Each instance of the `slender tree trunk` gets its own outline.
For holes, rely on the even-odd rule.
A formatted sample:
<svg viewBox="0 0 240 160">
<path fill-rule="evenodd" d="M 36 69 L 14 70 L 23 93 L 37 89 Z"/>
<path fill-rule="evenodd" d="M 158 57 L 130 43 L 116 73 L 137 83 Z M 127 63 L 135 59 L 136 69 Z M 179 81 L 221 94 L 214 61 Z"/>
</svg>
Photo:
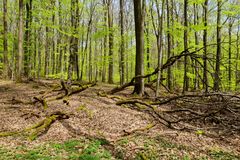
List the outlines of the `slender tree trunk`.
<svg viewBox="0 0 240 160">
<path fill-rule="evenodd" d="M 46 34 L 45 47 L 45 54 L 44 69 L 44 76 L 46 77 L 49 73 L 49 28 L 47 25 L 45 29 Z"/>
<path fill-rule="evenodd" d="M 16 80 L 17 82 L 21 82 L 22 81 L 23 65 L 23 55 L 24 57 L 23 48 L 23 7 L 24 3 L 23 5 L 23 0 L 19 0 L 19 24 L 18 41 L 18 52 L 16 64 L 17 63 L 16 71 L 17 69 L 16 74 Z"/>
<path fill-rule="evenodd" d="M 83 52 L 82 61 L 81 71 L 80 80 L 84 79 L 83 78 L 83 76 L 84 66 L 85 58 L 87 58 L 87 54 L 88 44 L 89 38 L 92 28 L 92 24 L 93 14 L 95 10 L 95 8 L 94 4 L 91 4 L 90 11 L 90 15 L 87 27 L 87 34 L 86 38 L 85 47 Z M 86 66 L 87 68 L 87 65 Z"/>
<path fill-rule="evenodd" d="M 167 4 L 166 2 L 167 8 L 167 29 L 168 27 L 167 36 L 167 44 L 168 42 L 167 51 L 167 58 L 169 59 L 171 56 L 172 45 L 171 42 L 172 42 L 170 32 L 170 15 L 171 17 L 170 12 L 170 5 L 169 0 L 167 0 Z M 172 81 L 171 76 L 172 78 L 171 73 L 171 67 L 168 67 L 167 70 L 167 86 L 169 90 L 172 90 Z"/>
<path fill-rule="evenodd" d="M 158 34 L 156 35 L 157 41 L 158 57 L 158 68 L 161 68 L 162 66 L 163 53 L 162 52 L 162 46 L 163 40 L 162 42 L 163 36 L 162 34 L 163 30 L 163 26 L 164 14 L 165 4 L 165 0 L 162 1 L 161 16 L 160 13 L 160 9 L 159 9 L 157 0 L 155 0 L 157 6 L 158 18 L 159 19 L 158 22 L 159 22 L 158 25 Z M 161 81 L 162 73 L 161 75 L 162 71 L 160 69 L 158 72 L 157 79 L 156 94 L 155 92 L 156 97 L 158 97 L 159 91 Z"/>
<path fill-rule="evenodd" d="M 113 35 L 113 15 L 112 0 L 108 0 L 108 20 L 109 36 L 109 62 L 108 79 L 108 83 L 112 84 L 114 83 L 113 78 L 113 51 L 114 42 Z"/>
<path fill-rule="evenodd" d="M 63 64 L 62 66 L 63 53 L 62 40 L 61 40 L 63 37 L 59 31 L 58 30 L 58 35 L 57 46 L 59 47 L 57 47 L 59 55 L 58 59 L 57 60 L 57 66 L 56 73 L 61 73 L 61 79 L 62 78 L 62 74 L 64 74 L 60 72 L 62 71 Z M 60 30 L 62 30 L 62 5 L 60 0 L 58 2 L 58 25 L 60 26 Z"/>
<path fill-rule="evenodd" d="M 124 0 L 120 0 L 120 18 L 121 34 L 121 39 L 120 54 L 120 83 L 121 85 L 125 83 L 125 58 L 124 53 L 125 55 L 125 48 L 124 43 L 125 45 L 124 34 Z"/>
<path fill-rule="evenodd" d="M 88 74 L 89 82 L 93 81 L 92 80 L 93 69 L 91 68 L 93 68 L 92 65 L 92 39 L 91 34 L 93 33 L 90 33 L 89 46 L 89 59 L 88 64 L 89 62 L 89 69 Z"/>
<path fill-rule="evenodd" d="M 194 83 L 194 90 L 198 89 L 199 87 L 199 66 L 197 62 L 198 61 L 194 61 L 195 64 L 194 69 L 195 74 Z M 195 3 L 194 6 L 194 25 L 198 25 L 199 24 L 198 9 L 198 4 Z M 195 41 L 195 45 L 198 46 L 194 48 L 197 50 L 198 48 L 199 42 L 199 38 L 198 33 L 196 30 L 194 33 Z"/>
<path fill-rule="evenodd" d="M 218 0 L 217 7 L 218 7 L 217 10 L 217 46 L 216 61 L 215 74 L 214 85 L 214 89 L 215 91 L 219 91 L 220 87 L 220 69 L 221 53 L 221 26 L 222 28 L 221 24 L 221 20 L 222 0 Z"/>
<path fill-rule="evenodd" d="M 51 74 L 53 75 L 55 72 L 56 66 L 55 68 L 56 64 L 55 60 L 56 56 L 55 58 L 56 46 L 56 42 L 55 38 L 56 34 L 56 31 L 53 27 L 52 31 L 53 35 L 52 36 L 52 42 L 51 57 L 51 63 L 52 63 L 51 67 L 52 65 L 51 69 L 52 67 Z M 55 18 L 56 20 L 55 11 L 52 16 L 52 24 L 54 27 L 55 23 Z M 55 0 L 51 0 L 52 9 L 55 5 Z"/>
<path fill-rule="evenodd" d="M 238 62 L 240 59 L 240 20 L 238 20 L 238 24 L 237 35 L 236 45 L 237 49 L 236 53 L 237 51 L 236 56 L 236 61 Z M 236 71 L 236 75 L 235 73 L 236 79 L 235 83 L 236 85 L 236 90 L 238 90 L 238 86 L 240 82 L 240 74 L 239 67 L 239 63 L 236 63 L 236 67 L 235 65 Z"/>
<path fill-rule="evenodd" d="M 25 29 L 26 27 L 25 32 L 25 37 L 24 54 L 25 52 L 24 57 L 24 74 L 26 78 L 27 76 L 27 79 L 30 75 L 31 66 L 31 57 L 33 57 L 29 54 L 31 54 L 31 49 L 32 45 L 31 40 L 31 33 L 32 27 L 31 29 L 32 19 L 32 0 L 31 0 L 26 3 L 26 18 Z"/>
<path fill-rule="evenodd" d="M 106 74 L 107 66 L 106 62 L 107 52 L 107 35 L 105 35 L 103 41 L 103 53 L 104 51 L 103 56 L 103 62 L 102 77 L 102 82 L 106 82 Z M 107 27 L 107 9 L 106 4 L 107 6 L 106 0 L 103 0 L 104 12 L 104 28 L 106 31 Z"/>
<path fill-rule="evenodd" d="M 147 61 L 147 71 L 150 72 L 150 46 L 149 31 L 149 22 L 146 22 L 145 29 L 146 27 L 145 31 L 146 29 L 146 40 L 147 46 L 146 47 Z M 151 77 L 148 77 L 148 82 L 152 81 L 151 80 Z M 148 14 L 147 17 L 149 17 Z"/>
<path fill-rule="evenodd" d="M 38 66 L 37 75 L 38 81 L 40 79 L 40 75 L 42 66 L 42 62 L 41 53 L 41 48 L 42 48 L 40 44 L 41 43 L 41 39 L 39 35 L 38 38 Z M 41 33 L 41 28 L 37 31 L 40 33 Z"/>
<path fill-rule="evenodd" d="M 7 14 L 8 13 L 7 10 L 7 4 L 8 4 L 7 0 L 3 0 L 3 31 L 4 29 L 3 34 L 3 77 L 6 79 L 10 78 L 9 77 L 9 72 L 10 70 L 9 71 L 8 56 L 8 41 L 7 37 L 8 31 Z"/>
<path fill-rule="evenodd" d="M 231 64 L 232 66 L 232 59 L 231 61 L 232 57 L 232 43 L 231 45 L 232 41 L 232 25 L 233 27 L 232 21 L 233 21 L 232 17 L 230 17 L 229 22 L 229 31 L 228 29 L 229 37 L 229 48 L 228 57 L 229 55 L 228 59 L 229 57 L 228 61 L 229 65 L 228 63 L 228 82 L 229 90 L 231 90 L 232 78 L 232 69 Z"/>
<path fill-rule="evenodd" d="M 207 46 L 207 37 L 208 33 L 207 29 L 208 25 L 208 0 L 205 0 L 203 8 L 203 15 L 204 27 L 205 27 L 203 35 L 203 47 L 204 45 L 203 53 L 204 51 L 203 60 L 204 64 L 203 75 L 203 87 L 205 91 L 206 94 L 208 91 L 208 76 L 207 72 L 208 68 L 207 61 L 207 51 L 208 53 Z"/>
<path fill-rule="evenodd" d="M 134 10 L 135 28 L 136 46 L 136 57 L 135 72 L 135 76 L 140 76 L 144 75 L 144 20 L 145 4 L 145 0 L 141 1 L 142 0 L 134 0 Z M 144 93 L 144 79 L 142 78 L 136 78 L 134 90 L 134 93 L 136 93 L 140 95 L 141 97 Z"/>
<path fill-rule="evenodd" d="M 187 50 L 188 48 L 188 0 L 184 0 L 184 28 L 185 26 L 184 31 L 184 50 Z M 189 70 L 188 62 L 189 64 L 188 60 L 188 56 L 185 56 L 184 59 L 184 79 L 183 90 L 183 94 L 186 90 L 187 92 L 189 88 L 189 79 L 187 75 L 187 74 Z"/>
</svg>

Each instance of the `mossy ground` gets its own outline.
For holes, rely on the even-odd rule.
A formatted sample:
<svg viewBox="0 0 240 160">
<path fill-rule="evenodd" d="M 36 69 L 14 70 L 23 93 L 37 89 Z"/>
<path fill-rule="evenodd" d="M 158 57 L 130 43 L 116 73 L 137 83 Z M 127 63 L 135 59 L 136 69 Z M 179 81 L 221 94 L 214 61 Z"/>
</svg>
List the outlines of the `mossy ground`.
<svg viewBox="0 0 240 160">
<path fill-rule="evenodd" d="M 240 156 L 230 152 L 223 151 L 218 149 L 214 149 L 206 151 L 200 150 L 179 144 L 173 143 L 164 138 L 158 136 L 154 138 L 145 137 L 139 136 L 132 137 L 127 137 L 120 140 L 114 144 L 114 149 L 109 149 L 112 147 L 107 147 L 108 144 L 101 140 L 89 140 L 84 138 L 80 139 L 74 139 L 70 140 L 60 143 L 47 143 L 33 147 L 27 148 L 29 147 L 23 145 L 12 148 L 8 148 L 0 147 L 0 160 L 14 159 L 19 160 L 34 160 L 38 159 L 45 160 L 106 160 L 116 159 L 119 160 L 123 159 L 144 160 L 186 160 L 207 160 L 211 159 L 216 160 L 239 160 Z"/>
</svg>

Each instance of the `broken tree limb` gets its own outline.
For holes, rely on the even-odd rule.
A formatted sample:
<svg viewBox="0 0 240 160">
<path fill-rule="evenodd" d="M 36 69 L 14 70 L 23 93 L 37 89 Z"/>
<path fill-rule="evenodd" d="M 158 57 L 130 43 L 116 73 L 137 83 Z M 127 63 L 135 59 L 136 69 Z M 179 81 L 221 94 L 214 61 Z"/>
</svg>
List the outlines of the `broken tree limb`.
<svg viewBox="0 0 240 160">
<path fill-rule="evenodd" d="M 74 87 L 74 88 L 70 86 L 67 86 L 62 80 L 61 82 L 62 90 L 64 91 L 64 95 L 62 95 L 56 98 L 57 100 L 59 99 L 63 99 L 64 97 L 71 96 L 71 95 L 79 93 L 87 89 L 96 85 L 96 82 L 91 83 L 78 87 Z"/>
<path fill-rule="evenodd" d="M 190 56 L 194 56 L 196 57 L 200 55 L 195 54 L 204 49 L 204 47 L 198 49 L 191 52 L 188 50 L 193 49 L 191 48 L 193 47 L 189 48 L 183 51 L 178 55 L 173 56 L 168 59 L 165 64 L 162 65 L 161 68 L 157 67 L 153 72 L 146 75 L 142 75 L 133 77 L 130 82 L 127 83 L 123 85 L 112 89 L 112 90 L 106 93 L 111 94 L 113 94 L 123 90 L 128 87 L 131 86 L 135 85 L 135 80 L 138 78 L 144 78 L 142 79 L 148 78 L 154 75 L 158 74 L 158 72 L 163 70 L 166 69 L 171 66 L 177 61 L 183 57 Z M 207 46 L 215 45 L 217 44 L 210 44 Z"/>
<path fill-rule="evenodd" d="M 59 111 L 52 113 L 44 119 L 32 126 L 21 131 L 11 132 L 0 132 L 0 137 L 5 137 L 10 136 L 17 135 L 25 133 L 29 133 L 28 138 L 30 139 L 28 140 L 33 140 L 37 138 L 38 136 L 42 134 L 49 129 L 52 124 L 56 121 L 59 120 L 68 119 L 69 117 L 70 116 L 66 114 Z"/>
<path fill-rule="evenodd" d="M 41 98 L 35 97 L 33 97 L 33 99 L 40 103 L 43 107 L 43 108 L 45 111 L 48 107 L 46 100 Z"/>
</svg>

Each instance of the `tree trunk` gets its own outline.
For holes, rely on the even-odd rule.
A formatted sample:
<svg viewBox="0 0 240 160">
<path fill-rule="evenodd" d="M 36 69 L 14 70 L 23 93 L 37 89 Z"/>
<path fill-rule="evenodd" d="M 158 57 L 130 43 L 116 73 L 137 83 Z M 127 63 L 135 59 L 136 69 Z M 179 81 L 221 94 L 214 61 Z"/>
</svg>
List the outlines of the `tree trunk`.
<svg viewBox="0 0 240 160">
<path fill-rule="evenodd" d="M 232 57 L 232 45 L 231 47 L 232 43 L 231 45 L 232 41 L 232 31 L 233 21 L 232 17 L 230 17 L 229 22 L 229 31 L 228 29 L 229 36 L 229 48 L 228 57 L 229 55 L 228 59 L 229 57 L 228 61 L 229 65 L 228 63 L 228 82 L 229 90 L 231 90 L 232 74 L 232 69 L 231 64 L 232 66 L 232 59 L 231 61 Z"/>
<path fill-rule="evenodd" d="M 7 4 L 8 4 L 7 0 L 3 0 L 3 77 L 6 79 L 10 78 L 9 77 L 9 73 L 10 69 L 9 71 L 8 56 L 8 41 L 7 37 L 8 31 L 7 14 L 8 13 L 7 10 Z"/>
<path fill-rule="evenodd" d="M 134 10 L 135 28 L 136 47 L 136 57 L 135 72 L 135 76 L 140 76 L 144 75 L 144 24 L 145 0 L 134 0 Z M 136 78 L 134 90 L 134 93 L 136 93 L 141 96 L 144 94 L 144 79 L 139 77 L 140 78 Z"/>
<path fill-rule="evenodd" d="M 107 52 L 107 35 L 105 35 L 103 41 L 103 53 L 104 51 L 103 56 L 103 62 L 102 77 L 102 82 L 106 82 L 106 74 L 107 66 L 106 62 Z M 103 0 L 104 12 L 104 28 L 106 32 L 107 28 L 107 11 L 106 4 L 107 6 L 106 1 L 107 0 Z"/>
<path fill-rule="evenodd" d="M 162 66 L 162 61 L 163 57 L 162 50 L 162 42 L 163 44 L 162 40 L 163 34 L 162 36 L 163 28 L 164 13 L 165 5 L 165 0 L 162 1 L 161 15 L 160 16 L 160 11 L 159 7 L 158 2 L 159 1 L 155 0 L 157 8 L 158 16 L 158 33 L 156 35 L 157 41 L 158 57 L 158 68 L 161 68 Z M 157 79 L 156 93 L 155 94 L 157 98 L 158 96 L 161 80 L 162 72 L 160 69 L 158 72 Z"/>
<path fill-rule="evenodd" d="M 216 61 L 215 74 L 214 85 L 214 89 L 215 91 L 219 91 L 220 87 L 220 69 L 221 53 L 221 26 L 222 28 L 221 23 L 221 14 L 222 0 L 218 0 L 217 7 L 218 7 L 217 10 L 217 46 Z"/>
<path fill-rule="evenodd" d="M 23 5 L 23 0 L 19 0 L 19 24 L 18 41 L 18 52 L 17 59 L 16 64 L 17 62 L 16 73 L 16 80 L 17 82 L 21 82 L 22 81 L 23 65 L 23 54 L 24 56 L 23 51 L 23 7 L 24 3 Z"/>
<path fill-rule="evenodd" d="M 184 50 L 187 50 L 188 48 L 188 0 L 184 0 Z M 183 90 L 183 94 L 186 91 L 188 91 L 189 85 L 189 79 L 187 74 L 189 70 L 188 65 L 189 61 L 188 63 L 188 56 L 185 56 L 184 59 L 184 79 Z"/>
<path fill-rule="evenodd" d="M 170 5 L 169 0 L 167 0 L 167 4 L 166 2 L 167 8 L 167 29 L 168 27 L 167 36 L 167 45 L 168 43 L 167 50 L 167 58 L 168 60 L 171 56 L 172 45 L 171 42 L 172 42 L 170 32 L 170 15 L 171 17 L 170 12 Z M 172 78 L 171 73 L 171 67 L 168 67 L 167 70 L 167 86 L 169 90 L 172 90 L 172 81 L 171 76 Z"/>
<path fill-rule="evenodd" d="M 238 24 L 237 35 L 236 46 L 237 46 L 236 61 L 238 62 L 240 59 L 239 60 L 240 56 L 240 33 L 239 35 L 240 31 L 240 20 L 238 20 Z M 236 67 L 236 74 L 235 72 L 236 79 L 235 83 L 236 87 L 235 89 L 237 92 L 238 88 L 238 87 L 240 83 L 240 74 L 239 67 L 239 63 L 236 63 L 235 69 Z"/>
<path fill-rule="evenodd" d="M 73 28 L 73 32 L 71 37 L 70 40 L 70 45 L 69 49 L 70 53 L 68 71 L 68 82 L 70 83 L 72 81 L 73 77 L 73 71 L 77 69 L 73 67 L 76 66 L 78 62 L 76 62 L 76 56 L 78 53 L 78 39 L 74 36 L 77 34 L 78 20 L 78 0 L 71 0 L 71 27 Z"/>
<path fill-rule="evenodd" d="M 204 45 L 203 53 L 204 51 L 203 60 L 204 64 L 203 73 L 203 87 L 205 91 L 206 94 L 208 91 L 208 77 L 207 72 L 208 68 L 207 63 L 207 37 L 208 33 L 207 29 L 208 23 L 208 0 L 205 0 L 203 8 L 203 17 L 204 25 L 205 29 L 204 27 L 203 40 L 203 47 Z"/>
<path fill-rule="evenodd" d="M 194 60 L 195 65 L 194 63 L 194 70 L 195 74 L 194 81 L 194 90 L 198 89 L 199 87 L 199 65 L 196 60 L 195 62 Z M 198 25 L 199 23 L 198 8 L 198 4 L 195 3 L 194 6 L 194 25 Z M 196 44 L 195 50 L 198 50 L 199 40 L 198 32 L 196 31 L 194 32 L 195 42 L 195 46 Z"/>
<path fill-rule="evenodd" d="M 108 83 L 112 84 L 114 83 L 113 80 L 113 46 L 114 46 L 113 42 L 114 44 L 113 40 L 114 42 L 113 35 L 113 15 L 112 0 L 108 0 L 108 21 L 109 37 L 109 66 L 108 70 L 109 68 L 108 73 Z"/>
<path fill-rule="evenodd" d="M 125 82 L 125 56 L 124 57 L 125 52 L 125 48 L 124 43 L 125 45 L 124 36 L 124 0 L 120 0 L 120 18 L 121 34 L 121 39 L 120 54 L 120 83 L 122 86 Z"/>
<path fill-rule="evenodd" d="M 45 62 L 44 67 L 44 76 L 46 77 L 49 73 L 49 28 L 47 25 L 45 29 L 46 33 L 45 48 L 45 61 L 44 64 Z"/>
</svg>

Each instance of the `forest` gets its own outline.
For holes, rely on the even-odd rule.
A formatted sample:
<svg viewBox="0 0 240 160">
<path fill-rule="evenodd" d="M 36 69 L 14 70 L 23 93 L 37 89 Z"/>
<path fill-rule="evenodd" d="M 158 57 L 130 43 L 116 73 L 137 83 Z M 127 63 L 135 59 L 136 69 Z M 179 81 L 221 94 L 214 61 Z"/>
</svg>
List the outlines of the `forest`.
<svg viewBox="0 0 240 160">
<path fill-rule="evenodd" d="M 52 160 L 76 159 L 85 160 L 119 159 L 128 160 L 189 160 L 193 159 L 202 160 L 240 160 L 240 0 L 234 0 L 1 0 L 0 7 L 0 140 L 0 160 L 12 159 L 25 160 L 33 160 L 37 159 Z"/>
</svg>

